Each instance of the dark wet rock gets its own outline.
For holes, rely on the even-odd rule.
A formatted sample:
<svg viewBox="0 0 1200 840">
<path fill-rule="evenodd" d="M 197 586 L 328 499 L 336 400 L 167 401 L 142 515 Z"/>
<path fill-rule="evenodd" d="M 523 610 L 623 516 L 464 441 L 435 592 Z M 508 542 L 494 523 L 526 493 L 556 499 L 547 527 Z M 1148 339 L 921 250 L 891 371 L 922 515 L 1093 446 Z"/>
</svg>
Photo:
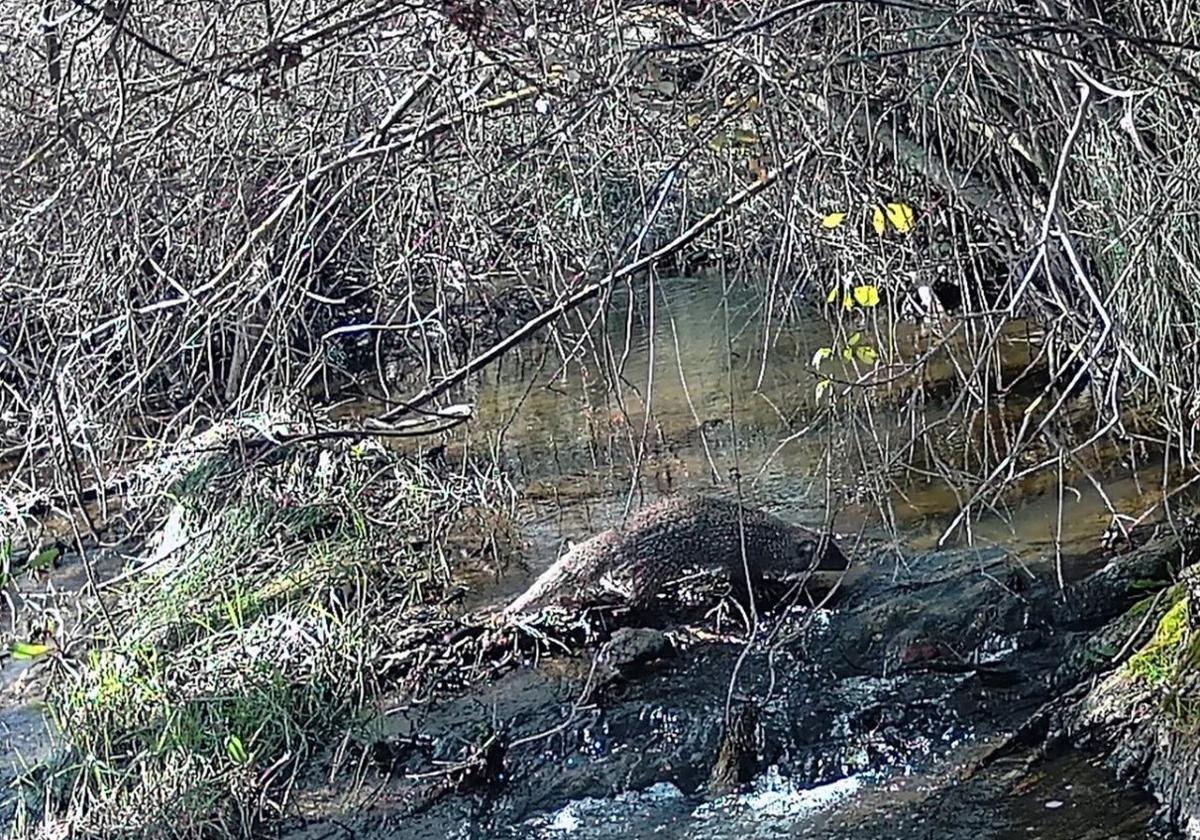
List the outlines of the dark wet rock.
<svg viewBox="0 0 1200 840">
<path fill-rule="evenodd" d="M 1074 840 L 1149 840 L 1168 836 L 1148 829 L 1156 805 L 1151 797 L 1114 785 L 1108 773 L 1095 766 L 1094 758 L 1084 752 L 1054 757 L 1031 770 L 1019 757 L 993 764 L 982 771 L 955 774 L 951 782 L 939 782 L 920 775 L 885 788 L 866 790 L 846 807 L 838 808 L 820 819 L 809 836 L 842 840 L 875 840 L 897 838 L 927 840 L 1012 840 L 1016 838 L 1070 838 Z"/>
<path fill-rule="evenodd" d="M 758 736 L 759 715 L 757 706 L 751 701 L 735 706 L 731 711 L 717 757 L 708 778 L 708 794 L 719 795 L 738 791 L 752 781 L 759 771 L 758 752 Z"/>
<path fill-rule="evenodd" d="M 1157 581 L 1161 586 L 1169 583 L 1181 565 L 1181 547 L 1178 539 L 1170 536 L 1162 536 L 1111 555 L 1108 562 L 1086 578 L 1063 591 L 1052 604 L 1054 624 L 1066 629 L 1089 631 L 1102 627 L 1115 617 L 1123 613 L 1146 593 L 1146 585 Z"/>
<path fill-rule="evenodd" d="M 623 627 L 616 630 L 603 648 L 601 661 L 617 674 L 629 674 L 653 661 L 668 658 L 676 651 L 669 636 L 661 630 L 651 628 Z"/>
<path fill-rule="evenodd" d="M 1060 593 L 1052 570 L 1031 573 L 1000 551 L 951 551 L 870 561 L 842 593 L 835 610 L 798 609 L 759 616 L 754 632 L 704 629 L 673 635 L 637 628 L 619 629 L 598 653 L 547 659 L 536 668 L 518 669 L 464 696 L 449 698 L 392 717 L 407 722 L 380 740 L 426 737 L 434 747 L 409 754 L 405 779 L 393 777 L 387 806 L 360 817 L 366 837 L 385 826 L 399 838 L 469 821 L 475 836 L 530 836 L 517 827 L 579 801 L 668 786 L 678 808 L 697 808 L 703 797 L 743 786 L 765 767 L 786 784 L 806 789 L 856 777 L 899 778 L 944 766 L 963 766 L 946 791 L 978 775 L 991 778 L 989 790 L 1002 788 L 1005 755 L 970 745 L 1001 744 L 1080 676 L 1099 666 L 1079 652 L 1091 635 L 1083 629 L 1127 601 L 1130 585 L 1170 559 L 1171 543 L 1165 541 L 1112 559 L 1101 572 Z M 461 760 L 485 723 L 503 729 L 506 746 L 502 781 L 483 796 L 438 796 L 427 777 L 441 762 Z M 891 835 L 866 820 L 825 836 L 940 836 L 926 833 Z M 938 813 L 931 793 L 932 812 L 914 810 L 916 824 L 933 825 Z M 731 692 L 741 712 L 725 723 Z M 973 750 L 987 758 L 970 765 L 958 763 Z M 1006 834 L 981 830 L 955 836 L 1002 837 Z"/>
<path fill-rule="evenodd" d="M 1193 606 L 1200 583 L 1200 564 L 1182 569 L 1177 586 L 1157 592 L 1140 591 L 1141 601 L 1101 627 L 1083 649 L 1085 666 L 1076 668 L 1077 675 L 1089 677 L 1061 699 L 1050 704 L 1046 714 L 1045 737 L 1047 748 L 1066 742 L 1099 752 L 1121 781 L 1146 786 L 1162 802 L 1161 817 L 1189 837 L 1200 837 L 1200 664 Z M 1161 642 L 1159 628 L 1173 610 L 1186 609 L 1190 628 L 1165 647 L 1162 672 L 1142 673 L 1132 665 L 1131 658 Z M 1186 545 L 1181 553 L 1178 542 L 1166 549 L 1162 540 L 1142 550 L 1152 558 L 1155 550 L 1172 563 L 1195 557 L 1195 551 Z"/>
</svg>

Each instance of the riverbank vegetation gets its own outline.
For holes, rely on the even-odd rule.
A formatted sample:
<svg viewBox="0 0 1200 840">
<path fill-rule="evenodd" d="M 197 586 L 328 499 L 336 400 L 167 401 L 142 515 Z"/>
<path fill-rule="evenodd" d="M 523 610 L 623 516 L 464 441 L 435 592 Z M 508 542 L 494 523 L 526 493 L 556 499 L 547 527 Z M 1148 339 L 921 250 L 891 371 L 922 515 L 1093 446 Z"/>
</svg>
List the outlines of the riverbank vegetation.
<svg viewBox="0 0 1200 840">
<path fill-rule="evenodd" d="M 420 649 L 454 599 L 450 551 L 485 551 L 496 543 L 486 526 L 492 511 L 505 509 L 505 483 L 497 474 L 451 472 L 409 462 L 371 444 L 343 444 L 325 448 L 301 447 L 252 461 L 228 451 L 202 455 L 165 493 L 174 502 L 156 547 L 128 570 L 129 579 L 106 592 L 85 629 L 63 627 L 55 639 L 64 654 L 52 660 L 47 703 L 64 743 L 62 749 L 18 781 L 14 829 L 38 837 L 70 825 L 75 837 L 246 836 L 285 811 L 298 780 L 319 769 L 351 780 L 370 743 L 371 704 L 383 685 L 395 686 L 405 658 L 436 655 Z"/>
<path fill-rule="evenodd" d="M 1094 381 L 1101 415 L 1111 390 L 1151 397 L 1175 430 L 1192 421 L 1192 239 L 1196 139 L 1182 127 L 1194 118 L 1194 17 L 1166 8 L 1116 2 L 1091 15 L 1047 14 L 999 3 L 966 8 L 743 9 L 734 4 L 631 6 L 609 14 L 586 8 L 489 10 L 456 3 L 407 11 L 355 3 L 322 10 L 184 17 L 131 8 L 117 20 L 76 8 L 49 15 L 23 5 L 6 16 L 6 256 L 4 348 L 9 459 L 26 436 L 45 447 L 57 436 L 49 385 L 88 439 L 94 469 L 119 461 L 132 419 L 168 436 L 198 412 L 245 410 L 269 394 L 394 393 L 393 372 L 444 377 L 546 305 L 614 275 L 706 267 L 758 286 L 780 314 L 808 310 L 847 279 L 929 307 L 932 297 L 973 314 L 974 350 L 986 351 L 1007 319 L 1023 313 L 1051 327 L 1041 345 L 1060 384 Z M 875 222 L 880 207 L 903 207 L 902 224 Z M 987 367 L 976 363 L 961 375 L 983 383 Z"/>
<path fill-rule="evenodd" d="M 1195 429 L 1200 420 L 1200 180 L 1200 14 L 1186 5 L 1147 2 L 910 4 L 478 2 L 140 5 L 2 1 L 0 51 L 0 580 L 36 576 L 57 557 L 117 550 L 148 560 L 147 538 L 185 529 L 175 549 L 103 590 L 88 566 L 92 613 L 72 645 L 11 621 L 11 653 L 55 659 L 49 703 L 68 747 L 19 796 L 24 830 L 67 813 L 83 833 L 187 819 L 230 836 L 271 817 L 316 753 L 352 740 L 381 662 L 417 611 L 451 596 L 451 544 L 470 508 L 508 505 L 499 458 L 403 461 L 375 446 L 453 429 L 470 418 L 480 373 L 535 336 L 545 340 L 545 369 L 582 357 L 615 391 L 629 348 L 598 346 L 588 332 L 599 323 L 660 318 L 658 290 L 678 275 L 751 290 L 765 314 L 762 368 L 798 319 L 823 319 L 833 336 L 814 358 L 780 439 L 821 434 L 846 474 L 827 482 L 828 510 L 860 503 L 895 533 L 894 500 L 915 483 L 938 485 L 953 511 L 938 542 L 969 539 L 972 517 L 1002 509 L 1012 486 L 1065 496 L 1068 479 L 1104 499 L 1114 542 L 1145 521 L 1168 520 L 1196 478 Z M 266 411 L 288 418 L 286 431 L 243 430 L 255 457 L 189 466 L 186 480 L 159 474 L 177 444 Z M 1132 511 L 1109 501 L 1104 464 L 1131 471 L 1158 462 L 1156 494 Z M 640 464 L 654 388 L 647 382 L 644 417 L 620 416 Z M 633 302 L 625 313 L 589 306 L 626 286 Z"/>
</svg>

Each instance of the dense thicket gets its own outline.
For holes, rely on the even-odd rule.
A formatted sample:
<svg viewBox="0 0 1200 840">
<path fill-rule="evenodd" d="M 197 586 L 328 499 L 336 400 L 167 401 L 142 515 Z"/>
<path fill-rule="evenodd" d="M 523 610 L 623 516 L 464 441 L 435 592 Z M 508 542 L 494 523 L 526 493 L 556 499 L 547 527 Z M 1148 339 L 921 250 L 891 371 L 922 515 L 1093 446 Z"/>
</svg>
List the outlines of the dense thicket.
<svg viewBox="0 0 1200 840">
<path fill-rule="evenodd" d="M 131 419 L 155 418 L 158 435 L 184 419 L 295 399 L 351 380 L 380 393 L 397 370 L 433 377 L 549 300 L 662 244 L 755 181 L 768 185 L 665 262 L 664 271 L 716 266 L 758 284 L 777 308 L 809 305 L 845 274 L 870 274 L 885 286 L 961 285 L 968 307 L 1034 313 L 1093 373 L 1102 394 L 1118 369 L 1151 392 L 1179 430 L 1189 421 L 1196 369 L 1197 199 L 1197 14 L 1189 3 L 925 2 L 613 4 L 591 2 L 402 4 L 385 0 L 136 4 L 9 0 L 0 17 L 0 409 L 3 453 L 11 459 L 64 439 L 102 471 L 122 457 L 118 444 Z M 827 236 L 818 219 L 836 209 L 857 215 L 890 198 L 917 206 L 920 237 L 886 249 L 860 224 Z"/>
</svg>

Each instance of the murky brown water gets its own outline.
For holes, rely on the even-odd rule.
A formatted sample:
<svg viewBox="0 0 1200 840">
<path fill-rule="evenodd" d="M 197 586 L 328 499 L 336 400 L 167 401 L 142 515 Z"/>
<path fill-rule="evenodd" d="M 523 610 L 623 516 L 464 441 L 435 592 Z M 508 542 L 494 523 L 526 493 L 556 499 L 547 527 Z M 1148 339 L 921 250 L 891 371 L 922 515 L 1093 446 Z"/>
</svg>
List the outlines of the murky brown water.
<svg viewBox="0 0 1200 840">
<path fill-rule="evenodd" d="M 962 390 L 956 383 L 984 337 L 971 336 L 962 324 L 931 330 L 904 323 L 890 332 L 883 317 L 849 313 L 836 331 L 818 319 L 785 325 L 768 322 L 751 294 L 722 288 L 718 280 L 673 280 L 659 285 L 653 308 L 645 293 L 630 306 L 627 294 L 615 297 L 606 323 L 597 323 L 592 333 L 560 334 L 549 347 L 527 349 L 487 374 L 475 397 L 476 419 L 447 447 L 451 463 L 467 447 L 475 456 L 499 451 L 520 492 L 531 575 L 552 562 L 562 541 L 594 534 L 659 495 L 684 489 L 741 496 L 790 520 L 816 525 L 828 520 L 845 539 L 861 535 L 919 550 L 933 548 L 955 519 L 998 451 L 1004 452 L 1037 388 L 983 401 L 987 407 L 955 404 Z M 1116 512 L 1137 517 L 1150 506 L 1163 477 L 1155 467 L 1132 471 L 1112 457 L 1088 451 L 1076 456 L 1090 479 L 1065 459 L 1061 475 L 1052 467 L 1024 480 L 1024 490 L 989 508 L 981 504 L 952 535 L 954 542 L 1003 547 L 1034 562 L 1093 548 Z M 993 363 L 1010 383 L 1038 351 L 1022 324 L 1013 323 L 996 339 Z M 847 381 L 870 376 L 883 383 L 869 390 L 835 385 L 818 397 L 814 354 L 826 347 L 836 350 L 818 371 Z M 857 332 L 856 346 L 878 348 L 879 365 L 842 361 L 840 352 Z M 483 588 L 479 601 L 512 595 L 529 579 L 518 574 Z M 579 346 L 582 359 L 562 364 L 562 353 Z M 1044 445 L 1033 448 L 1035 460 L 1055 457 Z M 913 360 L 927 361 L 920 378 L 912 373 Z"/>
</svg>

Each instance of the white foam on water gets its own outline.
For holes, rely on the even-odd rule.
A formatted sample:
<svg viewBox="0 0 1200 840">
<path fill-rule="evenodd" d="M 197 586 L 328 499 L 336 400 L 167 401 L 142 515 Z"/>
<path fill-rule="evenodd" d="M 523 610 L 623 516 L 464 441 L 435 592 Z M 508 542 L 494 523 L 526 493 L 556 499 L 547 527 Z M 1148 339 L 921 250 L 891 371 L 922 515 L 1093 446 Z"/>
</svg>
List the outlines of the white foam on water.
<svg viewBox="0 0 1200 840">
<path fill-rule="evenodd" d="M 632 817 L 636 821 L 647 812 L 672 801 L 682 800 L 685 796 L 675 785 L 663 781 L 644 790 L 624 792 L 609 798 L 586 797 L 572 801 L 548 815 L 531 819 L 525 824 L 535 832 L 534 836 L 548 840 L 569 836 L 585 830 L 604 826 L 613 827 L 629 823 Z"/>
<path fill-rule="evenodd" d="M 771 766 L 746 793 L 727 795 L 699 805 L 689 813 L 678 810 L 670 814 L 670 806 L 685 801 L 684 794 L 671 783 L 658 783 L 642 791 L 626 792 L 607 798 L 584 797 L 570 802 L 553 812 L 527 820 L 525 826 L 538 840 L 558 840 L 569 837 L 625 837 L 634 826 L 642 832 L 656 833 L 668 823 L 693 822 L 709 836 L 748 838 L 758 836 L 755 827 L 769 821 L 777 829 L 780 820 L 796 820 L 824 811 L 860 791 L 869 781 L 866 774 L 849 776 L 828 784 L 806 789 L 780 773 L 777 766 Z"/>
<path fill-rule="evenodd" d="M 753 815 L 755 819 L 768 818 L 799 817 L 826 809 L 860 790 L 863 784 L 861 775 L 849 776 L 828 784 L 806 789 L 780 774 L 777 766 L 773 766 L 757 779 L 749 792 L 725 796 L 700 806 L 692 813 L 698 819 L 707 820 L 745 813 Z"/>
</svg>

